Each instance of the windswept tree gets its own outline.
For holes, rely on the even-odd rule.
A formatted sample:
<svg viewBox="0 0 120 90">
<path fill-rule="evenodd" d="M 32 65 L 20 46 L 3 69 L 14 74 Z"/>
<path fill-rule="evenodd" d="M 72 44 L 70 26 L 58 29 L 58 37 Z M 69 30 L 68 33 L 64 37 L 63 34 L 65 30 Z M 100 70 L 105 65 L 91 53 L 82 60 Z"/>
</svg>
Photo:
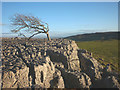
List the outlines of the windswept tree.
<svg viewBox="0 0 120 90">
<path fill-rule="evenodd" d="M 14 29 L 12 30 L 11 31 L 15 33 L 19 33 L 17 34 L 22 35 L 27 38 L 27 35 L 26 37 L 25 32 L 30 33 L 32 34 L 28 37 L 28 41 L 29 40 L 34 36 L 41 33 L 45 33 L 46 34 L 49 41 L 51 40 L 51 39 L 48 32 L 49 32 L 49 28 L 48 23 L 46 23 L 42 21 L 38 18 L 33 16 L 19 14 L 16 14 L 16 16 L 15 14 L 13 18 L 11 18 L 11 23 L 13 27 L 14 25 Z"/>
</svg>

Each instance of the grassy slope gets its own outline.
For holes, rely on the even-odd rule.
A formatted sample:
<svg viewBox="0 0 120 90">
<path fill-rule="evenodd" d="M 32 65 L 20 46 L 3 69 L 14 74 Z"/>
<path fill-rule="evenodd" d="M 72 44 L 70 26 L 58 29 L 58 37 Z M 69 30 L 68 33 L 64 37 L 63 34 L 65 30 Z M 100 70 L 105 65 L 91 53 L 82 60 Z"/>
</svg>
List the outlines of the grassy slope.
<svg viewBox="0 0 120 90">
<path fill-rule="evenodd" d="M 100 33 L 94 33 L 82 34 L 78 35 L 80 34 L 77 35 L 66 37 L 66 39 L 71 39 L 77 41 L 90 41 L 103 40 L 117 39 L 119 39 L 120 41 L 120 37 L 118 37 L 120 34 L 120 32 L 100 32 L 102 33 L 98 32 Z"/>
<path fill-rule="evenodd" d="M 108 64 L 109 63 L 113 65 L 112 68 L 117 69 L 119 68 L 117 68 L 118 66 L 118 40 L 108 40 L 104 41 L 106 40 L 102 41 L 104 40 L 100 41 L 102 40 L 99 40 L 95 41 L 83 41 L 85 42 L 76 41 L 76 43 L 77 43 L 79 48 L 85 49 L 93 53 L 93 57 L 95 57 L 98 61 L 101 57 L 104 61 L 100 60 L 101 63 Z"/>
</svg>

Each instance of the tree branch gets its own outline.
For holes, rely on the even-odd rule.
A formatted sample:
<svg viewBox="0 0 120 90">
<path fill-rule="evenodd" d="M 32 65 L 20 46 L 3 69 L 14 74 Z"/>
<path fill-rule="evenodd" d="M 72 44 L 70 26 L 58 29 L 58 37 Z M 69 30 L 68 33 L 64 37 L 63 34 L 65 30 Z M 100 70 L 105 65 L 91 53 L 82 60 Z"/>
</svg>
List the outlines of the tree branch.
<svg viewBox="0 0 120 90">
<path fill-rule="evenodd" d="M 16 32 L 20 31 L 20 30 L 25 28 L 26 26 L 22 27 L 20 27 L 20 28 L 15 30 L 11 30 L 11 31 L 16 33 Z"/>
<path fill-rule="evenodd" d="M 40 33 L 44 33 L 45 32 L 40 32 L 40 31 L 36 33 L 29 37 L 28 40 L 29 40 L 34 36 Z"/>
<path fill-rule="evenodd" d="M 49 30 L 49 28 L 48 24 L 33 16 L 29 16 L 18 14 L 17 14 L 13 17 L 12 21 L 12 25 L 17 27 L 15 27 L 16 29 L 10 31 L 17 33 L 15 32 L 20 32 L 22 29 L 22 31 L 26 29 L 27 32 L 32 33 L 34 34 L 32 35 L 28 38 L 28 40 L 34 36 L 40 33 L 46 33 L 47 34 Z M 24 34 L 24 33 L 21 34 L 25 37 L 26 37 Z"/>
</svg>

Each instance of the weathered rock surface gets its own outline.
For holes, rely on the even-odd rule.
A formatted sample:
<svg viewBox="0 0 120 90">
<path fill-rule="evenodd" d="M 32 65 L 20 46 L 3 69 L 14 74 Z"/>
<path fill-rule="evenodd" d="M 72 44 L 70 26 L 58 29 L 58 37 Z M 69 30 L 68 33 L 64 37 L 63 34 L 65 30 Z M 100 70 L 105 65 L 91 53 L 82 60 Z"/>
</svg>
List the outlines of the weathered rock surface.
<svg viewBox="0 0 120 90">
<path fill-rule="evenodd" d="M 102 71 L 103 67 L 100 63 L 89 54 L 90 53 L 85 50 L 79 50 L 78 53 L 79 59 L 81 64 L 81 68 L 84 72 L 88 74 L 93 81 L 96 79 L 101 79 L 102 78 L 101 74 L 102 76 Z"/>
<path fill-rule="evenodd" d="M 55 69 L 55 73 L 53 74 L 53 78 L 50 82 L 51 85 L 50 88 L 64 88 L 65 87 L 63 77 L 61 76 L 61 72 L 57 69 Z"/>
<path fill-rule="evenodd" d="M 102 88 L 119 88 L 120 90 L 120 85 L 118 81 L 118 77 L 117 75 L 112 73 L 111 69 L 106 66 L 104 69 L 103 67 L 97 60 L 92 57 L 92 54 L 85 50 L 79 49 L 76 44 L 75 41 L 63 39 L 54 39 L 51 41 L 46 41 L 45 39 L 39 40 L 41 39 L 33 39 L 29 41 L 31 42 L 26 42 L 25 43 L 23 39 L 3 39 L 2 48 L 2 55 L 1 53 L 2 61 L 2 88 L 32 88 L 30 87 L 39 88 L 97 88 L 95 87 Z"/>
<path fill-rule="evenodd" d="M 35 84 L 42 86 L 40 87 L 48 88 L 52 87 L 53 89 L 53 87 L 58 88 L 59 87 L 60 88 L 64 88 L 64 82 L 62 78 L 60 73 L 58 72 L 60 71 L 55 70 L 55 67 L 52 62 L 51 62 L 49 57 L 46 57 L 46 61 L 43 62 L 42 65 L 39 65 L 34 67 L 35 73 Z"/>
<path fill-rule="evenodd" d="M 87 74 L 90 78 L 92 82 L 92 86 L 90 87 L 95 88 L 119 88 L 120 90 L 120 85 L 118 81 L 119 80 L 114 77 L 119 77 L 115 74 L 113 74 L 109 66 L 107 66 L 103 68 L 103 67 L 97 60 L 92 57 L 92 54 L 87 51 L 88 50 L 79 49 L 78 52 L 79 59 L 81 64 L 80 67 L 81 65 L 81 70 Z"/>
<path fill-rule="evenodd" d="M 59 68 L 60 72 L 61 71 L 63 79 L 64 79 L 65 87 L 66 88 L 90 88 L 91 84 L 92 84 L 91 81 L 91 80 L 88 75 L 82 72 L 74 71 L 76 72 L 68 71 L 63 70 L 65 69 Z"/>
<path fill-rule="evenodd" d="M 48 54 L 53 62 L 62 63 L 66 69 L 72 70 L 76 70 L 80 71 L 80 64 L 79 59 L 77 53 L 78 55 L 77 49 L 78 51 L 78 48 L 75 42 L 74 41 L 70 41 L 65 40 L 61 41 L 55 45 L 57 48 L 51 48 L 47 50 L 47 56 Z"/>
<path fill-rule="evenodd" d="M 29 85 L 28 76 L 29 72 L 29 68 L 25 67 L 23 68 L 25 69 L 21 69 L 15 72 L 17 73 L 12 72 L 14 71 L 7 71 L 3 72 L 2 76 L 3 75 L 2 83 L 2 87 L 5 88 L 15 88 L 20 87 L 18 88 L 28 87 Z"/>
<path fill-rule="evenodd" d="M 55 87 L 55 85 L 58 89 L 58 87 L 60 88 L 64 88 L 64 83 L 60 73 L 57 69 L 55 72 L 55 68 L 52 62 L 51 62 L 49 57 L 45 57 L 45 59 L 43 60 L 41 60 L 41 65 L 35 66 L 37 65 L 32 64 L 28 67 L 24 67 L 24 69 L 15 70 L 17 71 L 15 72 L 11 71 L 7 71 L 3 72 L 3 88 L 15 88 L 19 87 L 20 88 L 27 87 L 31 87 L 35 85 L 36 85 L 40 86 L 44 88 Z M 56 80 L 56 84 L 51 83 L 52 80 L 56 78 L 53 77 L 58 77 L 58 80 Z"/>
<path fill-rule="evenodd" d="M 103 80 L 103 84 L 104 86 L 102 87 L 109 88 L 119 88 L 120 90 L 120 85 L 118 81 L 115 77 L 116 76 L 109 76 Z"/>
</svg>

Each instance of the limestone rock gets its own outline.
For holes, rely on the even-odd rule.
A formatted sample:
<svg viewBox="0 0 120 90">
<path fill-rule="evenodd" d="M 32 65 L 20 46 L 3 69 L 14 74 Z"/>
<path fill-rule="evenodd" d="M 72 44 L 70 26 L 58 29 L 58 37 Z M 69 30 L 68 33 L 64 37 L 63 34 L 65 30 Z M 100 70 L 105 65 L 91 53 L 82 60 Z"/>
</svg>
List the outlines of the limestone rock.
<svg viewBox="0 0 120 90">
<path fill-rule="evenodd" d="M 79 80 L 82 87 L 83 88 L 90 88 L 92 84 L 90 77 L 86 74 L 84 73 L 83 72 L 80 76 Z"/>
<path fill-rule="evenodd" d="M 55 73 L 55 68 L 52 62 L 51 62 L 49 57 L 47 57 L 44 59 L 46 60 L 40 63 L 42 64 L 34 67 L 35 71 L 35 78 L 36 76 L 35 80 L 35 84 L 42 86 L 40 87 L 49 88 L 50 86 L 50 82 L 53 78 L 53 74 Z"/>
<path fill-rule="evenodd" d="M 120 85 L 118 81 L 115 77 L 116 76 L 109 76 L 103 80 L 103 84 L 105 88 L 119 88 L 120 90 Z"/>
<path fill-rule="evenodd" d="M 120 85 L 117 78 L 116 77 L 111 75 L 112 76 L 108 76 L 104 78 L 103 78 L 100 80 L 95 81 L 93 84 L 93 88 L 107 88 L 120 89 Z"/>
<path fill-rule="evenodd" d="M 54 75 L 53 76 L 53 80 L 50 81 L 51 87 L 52 88 L 64 88 L 64 81 L 61 75 L 61 72 L 57 69 L 56 68 Z"/>
<path fill-rule="evenodd" d="M 21 69 L 17 71 L 14 73 L 13 71 L 3 72 L 3 76 L 2 81 L 3 79 L 2 84 L 2 88 L 15 88 L 20 87 L 18 88 L 28 87 L 29 85 L 28 76 L 29 70 L 26 66 L 24 69 Z"/>
<path fill-rule="evenodd" d="M 22 69 L 16 70 L 16 72 L 11 71 L 5 72 L 3 74 L 3 81 L 2 85 L 4 85 L 1 87 L 6 88 L 15 88 L 19 87 L 20 88 L 29 87 L 33 87 L 35 86 L 36 88 L 36 85 L 41 87 L 44 88 L 48 88 L 56 86 L 58 88 L 64 88 L 64 83 L 63 79 L 61 75 L 61 72 L 58 70 L 55 71 L 55 68 L 52 62 L 51 62 L 49 57 L 45 57 L 44 60 L 42 60 L 40 64 L 37 66 L 32 63 L 31 63 L 29 67 L 25 67 Z M 56 85 L 49 83 L 53 80 L 56 80 L 57 76 L 58 77 L 57 86 Z"/>
<path fill-rule="evenodd" d="M 2 48 L 2 55 L 1 53 L 2 61 L 2 82 L 2 88 L 100 88 L 119 88 L 120 90 L 120 86 L 118 80 L 117 73 L 116 75 L 112 74 L 112 72 L 109 66 L 106 66 L 104 69 L 103 67 L 97 60 L 93 58 L 92 53 L 88 52 L 87 50 L 79 49 L 75 41 L 64 39 L 52 39 L 51 41 L 47 41 L 47 39 L 32 39 L 28 42 L 25 42 L 25 40 L 21 38 L 22 39 L 13 39 L 15 40 L 8 38 L 10 39 L 3 39 Z"/>
<path fill-rule="evenodd" d="M 82 72 L 74 71 L 76 72 L 66 71 L 64 69 L 60 68 L 59 69 L 61 72 L 62 76 L 64 80 L 65 86 L 65 88 L 90 88 L 91 84 L 92 84 L 91 81 L 90 77 L 86 74 Z"/>
<path fill-rule="evenodd" d="M 15 85 L 14 85 L 17 80 L 16 81 L 15 74 L 11 71 L 9 72 L 5 72 L 3 73 L 3 77 L 2 81 L 3 79 L 2 84 L 2 88 L 12 88 L 13 87 L 14 89 Z"/>
<path fill-rule="evenodd" d="M 102 71 L 103 67 L 99 62 L 88 54 L 87 51 L 85 51 L 79 50 L 79 55 L 78 53 L 79 57 L 79 58 L 81 66 L 82 71 L 83 71 L 88 75 L 89 75 L 92 80 L 94 81 L 96 79 L 101 79 L 102 78 L 101 74 L 102 76 Z M 84 52 L 86 53 L 83 53 Z"/>
<path fill-rule="evenodd" d="M 65 68 L 72 70 L 76 70 L 80 71 L 80 64 L 79 59 L 77 53 L 78 55 L 77 49 L 78 51 L 78 48 L 75 42 L 74 41 L 70 41 L 64 40 L 60 42 L 62 43 L 61 44 L 59 43 L 55 44 L 57 45 L 57 49 L 53 49 L 53 48 L 47 50 L 47 55 L 49 55 L 51 60 L 51 61 L 59 63 L 62 63 L 63 64 Z M 59 50 L 58 48 L 59 45 Z"/>
</svg>

